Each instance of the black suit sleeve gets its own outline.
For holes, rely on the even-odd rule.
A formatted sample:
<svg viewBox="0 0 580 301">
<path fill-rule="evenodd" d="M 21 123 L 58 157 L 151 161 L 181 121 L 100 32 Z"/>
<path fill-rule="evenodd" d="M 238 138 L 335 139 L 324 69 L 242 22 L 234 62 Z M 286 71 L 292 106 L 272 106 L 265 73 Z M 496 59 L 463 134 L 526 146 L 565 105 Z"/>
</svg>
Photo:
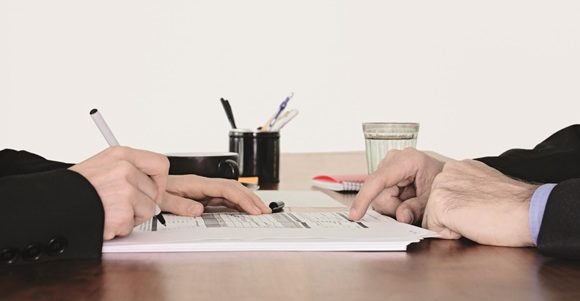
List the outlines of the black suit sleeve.
<svg viewBox="0 0 580 301">
<path fill-rule="evenodd" d="M 580 178 L 580 125 L 572 125 L 557 132 L 539 144 L 533 149 L 515 149 L 509 150 L 496 157 L 487 157 L 476 159 L 492 167 L 509 176 L 527 181 L 541 183 L 558 183 L 565 180 L 575 178 Z"/>
<path fill-rule="evenodd" d="M 2 151 L 0 155 L 0 169 L 2 173 L 0 180 L 0 263 L 21 263 L 64 259 L 91 258 L 100 258 L 101 254 L 104 219 L 104 213 L 100 199 L 94 188 L 83 176 L 66 168 L 68 164 L 50 161 L 26 152 Z"/>
<path fill-rule="evenodd" d="M 548 199 L 545 210 L 538 238 L 538 249 L 543 253 L 547 255 L 572 259 L 580 259 L 580 179 L 572 179 L 560 183 L 554 187 Z"/>
<path fill-rule="evenodd" d="M 67 168 L 73 165 L 71 164 L 47 160 L 40 156 L 24 151 L 18 151 L 10 149 L 6 149 L 1 151 L 0 152 L 0 177 L 11 175 L 24 174 L 53 170 L 61 168 Z"/>
<path fill-rule="evenodd" d="M 532 182 L 545 183 L 559 183 L 552 191 L 548 199 L 538 237 L 538 250 L 544 254 L 556 257 L 580 259 L 580 125 L 573 125 L 557 132 L 539 144 L 533 150 L 517 149 L 510 150 L 497 157 L 488 157 L 477 159 L 509 176 Z"/>
</svg>

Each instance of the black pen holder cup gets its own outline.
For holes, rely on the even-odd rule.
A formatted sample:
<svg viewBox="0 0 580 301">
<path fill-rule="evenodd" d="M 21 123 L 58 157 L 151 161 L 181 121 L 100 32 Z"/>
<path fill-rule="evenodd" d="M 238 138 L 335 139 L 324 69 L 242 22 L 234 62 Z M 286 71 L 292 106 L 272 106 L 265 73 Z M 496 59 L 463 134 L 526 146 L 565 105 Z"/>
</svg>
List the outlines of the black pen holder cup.
<svg viewBox="0 0 580 301">
<path fill-rule="evenodd" d="M 258 177 L 260 183 L 279 183 L 280 140 L 280 132 L 264 132 L 238 129 L 234 129 L 229 131 L 229 151 L 239 154 L 239 165 L 240 177 Z"/>
</svg>

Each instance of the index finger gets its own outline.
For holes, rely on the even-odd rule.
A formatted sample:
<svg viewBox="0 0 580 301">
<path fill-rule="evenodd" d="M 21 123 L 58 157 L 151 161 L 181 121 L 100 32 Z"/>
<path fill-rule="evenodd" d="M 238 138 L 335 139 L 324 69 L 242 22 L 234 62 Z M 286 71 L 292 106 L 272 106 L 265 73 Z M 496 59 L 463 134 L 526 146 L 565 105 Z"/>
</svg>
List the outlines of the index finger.
<svg viewBox="0 0 580 301">
<path fill-rule="evenodd" d="M 228 182 L 232 185 L 222 185 L 220 191 L 212 191 L 214 194 L 219 196 L 242 208 L 246 212 L 255 215 L 265 213 L 270 213 L 271 211 L 259 198 L 258 196 L 239 183 L 235 182 Z"/>
<path fill-rule="evenodd" d="M 386 188 L 394 186 L 403 181 L 414 177 L 416 173 L 416 166 L 415 166 L 406 160 L 399 157 L 392 160 L 387 160 L 381 168 L 370 175 L 357 195 L 351 207 L 349 214 L 349 218 L 352 220 L 358 220 L 363 217 L 373 200 Z"/>
<path fill-rule="evenodd" d="M 197 199 L 216 198 L 226 200 L 242 209 L 244 211 L 253 214 L 269 213 L 270 209 L 259 199 L 259 197 L 238 182 L 233 180 L 213 178 L 208 178 L 192 175 L 188 175 L 180 178 L 183 184 L 182 188 L 177 190 L 182 190 L 182 195 L 192 199 Z"/>
<path fill-rule="evenodd" d="M 161 154 L 143 150 L 134 149 L 127 147 L 111 147 L 110 151 L 113 157 L 125 160 L 150 177 L 154 181 L 158 188 L 157 195 L 155 199 L 158 204 L 160 203 L 166 189 L 169 166 L 169 162 L 167 157 Z"/>
</svg>

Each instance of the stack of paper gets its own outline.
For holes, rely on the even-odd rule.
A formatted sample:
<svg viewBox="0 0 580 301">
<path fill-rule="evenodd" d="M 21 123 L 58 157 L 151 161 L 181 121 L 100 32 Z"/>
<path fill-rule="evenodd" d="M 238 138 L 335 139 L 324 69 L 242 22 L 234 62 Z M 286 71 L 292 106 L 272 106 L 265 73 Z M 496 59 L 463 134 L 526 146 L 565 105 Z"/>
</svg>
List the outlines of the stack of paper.
<svg viewBox="0 0 580 301">
<path fill-rule="evenodd" d="M 348 219 L 347 207 L 320 192 L 305 191 L 258 191 L 264 201 L 268 202 L 273 200 L 284 201 L 287 207 L 282 213 L 253 216 L 237 212 L 220 212 L 206 213 L 197 218 L 166 215 L 167 227 L 159 226 L 154 219 L 137 227 L 131 235 L 106 242 L 103 246 L 103 252 L 183 252 L 206 251 L 404 251 L 407 245 L 427 237 L 435 237 L 436 233 L 414 226 L 401 223 L 370 210 L 361 221 L 353 222 Z"/>
</svg>

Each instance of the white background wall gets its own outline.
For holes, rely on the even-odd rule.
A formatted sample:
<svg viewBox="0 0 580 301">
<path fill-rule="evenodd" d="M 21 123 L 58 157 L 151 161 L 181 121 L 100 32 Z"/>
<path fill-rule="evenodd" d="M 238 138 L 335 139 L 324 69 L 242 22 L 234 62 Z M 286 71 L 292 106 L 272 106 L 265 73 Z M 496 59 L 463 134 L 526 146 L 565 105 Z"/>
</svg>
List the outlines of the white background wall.
<svg viewBox="0 0 580 301">
<path fill-rule="evenodd" d="M 418 147 L 437 151 L 458 158 L 495 154 L 512 147 L 530 147 L 557 129 L 580 121 L 580 1 L 432 1 L 345 1 L 327 0 L 261 1 L 255 0 L 161 1 L 143 0 L 123 1 L 33 0 L 35 1 L 0 1 L 0 148 L 28 149 L 53 159 L 78 161 L 107 146 L 87 114 L 93 106 L 101 110 L 122 144 L 164 152 L 191 151 L 223 151 L 227 149 L 228 124 L 218 99 L 222 97 L 230 98 L 239 126 L 255 127 L 266 120 L 290 91 L 296 92 L 289 108 L 298 108 L 301 113 L 282 133 L 282 151 L 289 152 L 360 150 L 364 148 L 361 127 L 362 121 L 416 121 L 421 123 Z"/>
</svg>

